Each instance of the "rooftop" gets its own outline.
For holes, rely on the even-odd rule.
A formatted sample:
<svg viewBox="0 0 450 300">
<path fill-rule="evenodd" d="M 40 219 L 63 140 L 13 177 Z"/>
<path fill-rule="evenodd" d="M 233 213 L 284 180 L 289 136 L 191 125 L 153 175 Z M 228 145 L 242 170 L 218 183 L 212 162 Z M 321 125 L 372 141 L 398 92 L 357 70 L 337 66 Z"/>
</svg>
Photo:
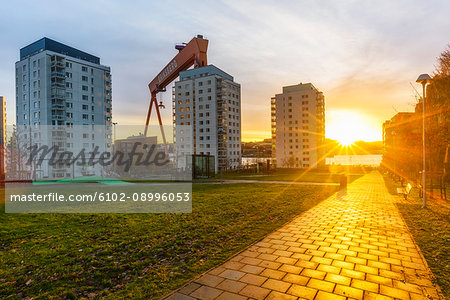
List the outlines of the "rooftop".
<svg viewBox="0 0 450 300">
<path fill-rule="evenodd" d="M 319 92 L 318 89 L 313 86 L 312 83 L 300 83 L 296 85 L 292 85 L 283 87 L 283 93 L 287 93 L 299 91 L 304 90 L 314 90 L 318 92 Z"/>
<path fill-rule="evenodd" d="M 181 72 L 180 73 L 180 81 L 182 81 L 188 79 L 213 75 L 218 75 L 231 81 L 233 81 L 233 77 L 227 73 L 223 71 L 217 67 L 213 65 L 209 65 L 201 67 L 192 69 L 191 69 Z"/>
<path fill-rule="evenodd" d="M 48 50 L 75 58 L 87 61 L 96 64 L 100 64 L 100 58 L 82 51 L 45 37 L 20 49 L 20 60 L 25 59 L 42 51 Z"/>
</svg>

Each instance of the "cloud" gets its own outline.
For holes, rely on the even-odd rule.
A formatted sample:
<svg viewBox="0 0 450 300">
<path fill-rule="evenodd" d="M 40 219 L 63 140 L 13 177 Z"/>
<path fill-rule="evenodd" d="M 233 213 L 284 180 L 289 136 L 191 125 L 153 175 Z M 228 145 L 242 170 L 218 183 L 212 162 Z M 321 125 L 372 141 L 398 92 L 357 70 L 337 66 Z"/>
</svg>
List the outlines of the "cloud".
<svg viewBox="0 0 450 300">
<path fill-rule="evenodd" d="M 111 66 L 113 78 L 113 118 L 120 123 L 144 123 L 149 101 L 148 83 L 176 53 L 174 43 L 188 41 L 197 33 L 204 34 L 210 41 L 207 60 L 232 75 L 242 85 L 242 104 L 243 134 L 270 137 L 270 97 L 281 91 L 282 86 L 304 82 L 311 82 L 325 93 L 327 109 L 357 109 L 371 115 L 379 124 L 394 113 L 392 106 L 398 109 L 409 109 L 412 100 L 410 82 L 420 73 L 432 71 L 435 58 L 448 42 L 450 2 L 445 1 L 343 1 L 217 1 L 197 5 L 184 1 L 138 1 L 128 2 L 103 0 L 92 2 L 58 2 L 54 1 L 34 2 L 9 2 L 3 5 L 3 11 L 8 11 L 0 21 L 0 32 L 2 47 L 0 51 L 0 89 L 8 101 L 8 119 L 14 119 L 14 63 L 18 58 L 18 49 L 42 37 L 47 36 L 101 57 L 102 63 Z M 161 98 L 168 108 L 162 114 L 165 122 L 171 122 L 171 94 L 167 91 Z"/>
</svg>

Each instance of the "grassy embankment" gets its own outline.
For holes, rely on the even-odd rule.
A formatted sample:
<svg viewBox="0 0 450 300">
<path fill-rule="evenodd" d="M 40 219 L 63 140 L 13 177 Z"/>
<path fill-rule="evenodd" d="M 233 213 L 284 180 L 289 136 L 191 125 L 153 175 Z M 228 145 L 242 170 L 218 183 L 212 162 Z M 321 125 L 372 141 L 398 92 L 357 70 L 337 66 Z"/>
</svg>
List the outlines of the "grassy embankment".
<svg viewBox="0 0 450 300">
<path fill-rule="evenodd" d="M 436 199 L 428 196 L 427 209 L 422 209 L 422 200 L 418 195 L 418 190 L 413 188 L 407 200 L 401 200 L 397 205 L 399 210 L 406 222 L 408 227 L 421 250 L 429 266 L 436 278 L 439 285 L 448 299 L 450 299 L 450 208 L 450 203 L 442 199 Z M 396 194 L 396 189 L 400 185 L 393 182 L 391 178 L 384 176 L 385 184 L 391 194 Z"/>
<path fill-rule="evenodd" d="M 222 262 L 232 255 L 318 203 L 333 193 L 337 188 L 328 186 L 306 186 L 279 184 L 221 184 L 215 185 L 193 185 L 193 214 L 5 214 L 2 206 L 0 216 L 0 298 L 62 298 L 71 298 L 103 296 L 120 297 L 157 298 L 180 286 L 197 275 Z"/>
</svg>

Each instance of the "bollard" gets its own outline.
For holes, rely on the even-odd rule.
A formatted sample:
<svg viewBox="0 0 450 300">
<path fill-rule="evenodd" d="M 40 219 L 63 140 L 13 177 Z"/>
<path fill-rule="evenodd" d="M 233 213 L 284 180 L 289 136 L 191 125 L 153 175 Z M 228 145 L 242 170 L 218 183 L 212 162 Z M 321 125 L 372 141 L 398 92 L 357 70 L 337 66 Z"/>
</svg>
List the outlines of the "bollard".
<svg viewBox="0 0 450 300">
<path fill-rule="evenodd" d="M 346 174 L 342 174 L 340 178 L 340 190 L 346 190 L 347 188 L 347 180 L 348 182 L 347 176 Z"/>
</svg>

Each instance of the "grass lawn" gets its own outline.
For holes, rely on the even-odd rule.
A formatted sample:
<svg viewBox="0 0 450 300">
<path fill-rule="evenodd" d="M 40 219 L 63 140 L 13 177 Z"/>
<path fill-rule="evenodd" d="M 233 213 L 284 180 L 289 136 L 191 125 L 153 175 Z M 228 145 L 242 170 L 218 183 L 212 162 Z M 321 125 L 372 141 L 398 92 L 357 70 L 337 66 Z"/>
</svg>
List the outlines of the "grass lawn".
<svg viewBox="0 0 450 300">
<path fill-rule="evenodd" d="M 449 202 L 435 200 L 429 197 L 427 203 L 427 209 L 422 209 L 422 199 L 418 197 L 418 193 L 417 189 L 413 189 L 408 199 L 397 203 L 399 210 L 406 222 L 416 242 L 420 248 L 439 285 L 448 299 L 450 299 L 450 206 Z M 390 193 L 395 194 L 397 185 L 389 178 L 385 176 L 385 183 Z"/>
<path fill-rule="evenodd" d="M 223 174 L 223 179 L 235 179 L 250 180 L 273 181 L 289 181 L 312 182 L 339 183 L 342 173 L 334 173 L 316 170 L 313 170 L 305 173 L 305 170 L 286 170 L 278 169 L 273 173 L 269 175 L 257 175 L 243 174 L 233 173 Z M 362 176 L 364 173 L 351 173 L 348 177 L 348 181 L 349 183 Z"/>
<path fill-rule="evenodd" d="M 318 203 L 334 192 L 337 188 L 328 186 L 306 186 L 277 184 L 228 184 L 224 185 L 193 185 L 193 214 L 97 214 L 5 214 L 3 206 L 0 215 L 0 298 L 46 298 L 117 297 L 126 298 L 130 297 L 150 299 L 160 297 L 201 273 L 222 262 L 232 255 Z"/>
</svg>

